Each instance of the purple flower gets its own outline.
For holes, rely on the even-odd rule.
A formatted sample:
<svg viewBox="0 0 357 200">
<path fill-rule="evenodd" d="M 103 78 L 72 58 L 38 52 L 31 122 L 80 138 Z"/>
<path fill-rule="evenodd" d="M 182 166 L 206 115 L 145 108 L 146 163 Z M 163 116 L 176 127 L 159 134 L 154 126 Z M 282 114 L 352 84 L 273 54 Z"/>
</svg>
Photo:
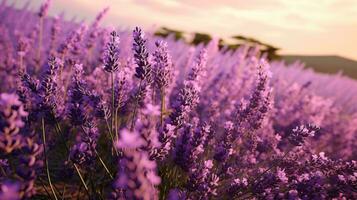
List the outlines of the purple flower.
<svg viewBox="0 0 357 200">
<path fill-rule="evenodd" d="M 175 147 L 174 162 L 179 166 L 185 171 L 189 171 L 189 170 L 195 163 L 200 161 L 200 157 L 204 152 L 206 145 L 207 145 L 206 140 L 208 139 L 208 135 L 211 131 L 211 127 L 205 123 L 201 128 L 197 128 L 197 125 L 191 125 L 189 124 L 184 127 L 183 132 L 178 139 Z"/>
<path fill-rule="evenodd" d="M 40 8 L 40 10 L 38 14 L 39 18 L 40 16 L 41 18 L 46 16 L 51 2 L 51 0 L 46 0 L 45 3 L 42 4 Z"/>
<path fill-rule="evenodd" d="M 75 56 L 81 55 L 84 49 L 83 48 L 83 44 L 81 43 L 84 38 L 86 32 L 88 28 L 87 26 L 82 24 L 78 30 L 76 31 L 71 39 L 71 44 L 69 44 L 70 49 L 72 54 Z"/>
<path fill-rule="evenodd" d="M 204 70 L 206 61 L 207 53 L 205 49 L 201 51 L 199 56 L 190 74 L 189 75 L 188 80 L 184 82 L 183 88 L 179 92 L 177 101 L 174 106 L 174 112 L 170 114 L 171 124 L 179 128 L 185 123 L 191 112 L 196 106 L 199 102 L 199 93 L 201 89 L 200 83 L 202 75 L 204 74 Z"/>
<path fill-rule="evenodd" d="M 13 94 L 2 93 L 0 96 L 0 150 L 8 154 L 14 150 L 20 148 L 22 136 L 19 133 L 20 129 L 24 126 L 23 118 L 28 115 L 24 108 L 22 104 L 19 100 L 17 95 Z"/>
<path fill-rule="evenodd" d="M 115 97 L 114 106 L 117 110 L 123 107 L 124 107 L 128 100 L 129 99 L 128 94 L 130 88 L 129 85 L 129 81 L 130 79 L 126 70 L 124 70 L 117 73 L 117 75 L 115 87 Z"/>
<path fill-rule="evenodd" d="M 149 83 L 152 81 L 152 68 L 150 63 L 148 59 L 149 59 L 149 54 L 146 47 L 146 41 L 144 32 L 140 29 L 141 28 L 136 27 L 133 32 L 133 41 L 134 39 L 133 46 L 134 56 L 135 62 L 137 66 L 134 71 L 136 71 L 135 76 L 141 80 L 146 82 Z"/>
<path fill-rule="evenodd" d="M 139 132 L 141 137 L 144 141 L 144 143 L 141 147 L 141 149 L 147 151 L 150 157 L 150 159 L 155 160 L 156 154 L 156 148 L 159 148 L 161 145 L 158 138 L 158 133 L 156 129 L 157 123 L 156 118 L 160 115 L 159 106 L 156 106 L 149 103 L 147 103 L 143 109 L 141 111 L 141 115 L 139 119 L 136 123 L 135 126 L 135 130 Z"/>
<path fill-rule="evenodd" d="M 86 123 L 87 119 L 87 117 L 85 111 L 85 98 L 86 92 L 84 83 L 83 78 L 83 70 L 82 65 L 77 64 L 74 66 L 75 70 L 75 71 L 72 82 L 72 88 L 69 92 L 69 100 L 70 102 L 68 110 L 69 119 L 71 120 L 72 125 L 76 126 L 80 126 Z"/>
<path fill-rule="evenodd" d="M 97 28 L 99 24 L 99 23 L 108 12 L 110 8 L 108 7 L 104 8 L 96 17 L 95 20 L 92 25 L 92 27 Z"/>
<path fill-rule="evenodd" d="M 144 140 L 143 140 L 137 132 L 132 133 L 128 130 L 127 129 L 123 129 L 122 131 L 121 129 L 121 135 L 120 140 L 117 141 L 116 146 L 119 149 L 126 149 L 124 148 L 134 149 L 138 148 L 145 144 Z"/>
<path fill-rule="evenodd" d="M 28 74 L 26 72 L 20 71 L 20 76 L 23 86 L 33 93 L 36 94 L 37 94 L 39 86 L 38 88 L 38 84 L 39 85 L 37 80 L 35 80 Z"/>
<path fill-rule="evenodd" d="M 217 189 L 219 178 L 212 170 L 213 166 L 213 161 L 211 160 L 206 160 L 203 164 L 199 165 L 201 164 L 196 163 L 194 167 L 190 169 L 189 178 L 188 182 L 186 187 L 189 192 L 190 196 L 195 198 L 198 199 L 202 199 L 206 200 L 212 198 L 212 197 L 217 195 Z"/>
<path fill-rule="evenodd" d="M 19 177 L 21 177 L 21 193 L 25 198 L 29 198 L 33 196 L 36 192 L 35 187 L 34 187 L 37 176 L 36 172 L 37 172 L 39 168 L 41 168 L 43 164 L 41 159 L 40 161 L 39 159 L 39 155 L 41 155 L 42 151 L 42 146 L 41 146 L 33 141 L 33 138 L 27 137 L 24 142 L 23 149 L 22 147 L 22 152 L 24 153 L 20 158 L 20 163 L 16 170 Z"/>
<path fill-rule="evenodd" d="M 107 45 L 103 60 L 104 62 L 104 70 L 110 73 L 117 71 L 119 66 L 119 37 L 115 31 L 114 31 L 109 35 L 111 35 L 110 40 Z"/>
<path fill-rule="evenodd" d="M 225 129 L 223 135 L 222 142 L 216 147 L 215 152 L 214 159 L 219 162 L 226 166 L 224 168 L 228 167 L 226 162 L 229 157 L 229 156 L 233 154 L 233 146 L 232 144 L 234 143 L 235 139 L 233 135 L 234 128 L 234 124 L 230 121 L 227 121 L 225 124 Z"/>
<path fill-rule="evenodd" d="M 161 146 L 157 148 L 153 149 L 152 155 L 151 157 L 156 160 L 164 160 L 169 153 L 173 145 L 173 139 L 176 138 L 175 131 L 176 131 L 176 127 L 170 124 L 166 124 L 164 128 L 164 129 L 159 132 L 159 141 L 161 144 Z"/>
<path fill-rule="evenodd" d="M 183 128 L 183 132 L 179 138 L 176 145 L 175 144 L 174 162 L 184 170 L 187 171 L 192 167 L 193 162 L 195 162 L 195 160 L 192 160 L 190 153 L 192 149 L 192 147 L 190 143 L 192 135 L 192 126 L 187 125 L 187 126 Z"/>
<path fill-rule="evenodd" d="M 255 88 L 249 100 L 248 105 L 244 106 L 238 113 L 237 119 L 239 124 L 236 126 L 242 126 L 246 121 L 246 129 L 252 129 L 253 131 L 259 129 L 261 126 L 262 121 L 267 112 L 269 108 L 271 90 L 269 88 L 269 80 L 271 77 L 271 73 L 269 70 L 269 64 L 262 60 L 259 66 L 258 71 L 257 83 Z"/>
<path fill-rule="evenodd" d="M 179 190 L 180 189 L 171 189 L 170 191 L 167 199 L 170 200 L 186 200 L 187 198 L 184 192 Z"/>
<path fill-rule="evenodd" d="M 106 102 L 104 101 L 102 96 L 98 94 L 94 91 L 86 91 L 86 99 L 87 103 L 91 106 L 94 112 L 94 116 L 99 118 L 100 119 L 109 120 L 110 116 L 111 118 L 111 113 L 109 108 L 108 107 Z"/>
<path fill-rule="evenodd" d="M 19 56 L 23 56 L 21 57 L 25 56 L 29 49 L 29 43 L 28 38 L 24 37 L 20 37 L 17 48 L 17 52 Z"/>
<path fill-rule="evenodd" d="M 5 200 L 21 200 L 19 192 L 20 186 L 18 183 L 11 183 L 7 182 L 5 183 L 1 183 L 0 190 L 0 199 Z"/>
<path fill-rule="evenodd" d="M 81 53 L 80 52 L 80 46 L 77 46 L 81 44 L 80 42 L 83 38 L 84 34 L 86 30 L 86 26 L 82 25 L 71 33 L 61 45 L 60 44 L 57 51 L 62 55 L 63 58 L 69 51 L 75 54 Z"/>
<path fill-rule="evenodd" d="M 70 158 L 74 163 L 88 167 L 91 167 L 92 164 L 96 155 L 96 149 L 97 143 L 99 136 L 98 130 L 95 125 L 92 122 L 88 121 L 82 127 L 82 134 L 77 137 L 77 143 L 71 148 L 70 153 Z"/>
<path fill-rule="evenodd" d="M 300 146 L 303 145 L 305 138 L 309 137 L 313 137 L 315 134 L 319 129 L 319 127 L 309 124 L 307 126 L 301 125 L 302 126 L 298 126 L 293 129 L 288 137 L 288 138 L 290 142 L 291 143 L 296 146 Z"/>
<path fill-rule="evenodd" d="M 116 147 L 124 152 L 123 158 L 120 159 L 118 167 L 118 171 L 117 178 L 113 186 L 114 190 L 112 195 L 112 199 L 117 199 L 123 196 L 128 199 L 154 199 L 158 198 L 158 192 L 155 187 L 159 184 L 161 180 L 159 176 L 158 177 L 155 171 L 156 169 L 156 163 L 150 160 L 147 152 L 139 149 L 146 142 L 142 139 L 137 132 L 130 132 L 125 129 L 121 133 L 121 138 L 117 142 Z"/>
<path fill-rule="evenodd" d="M 200 81 L 201 78 L 205 75 L 205 71 L 207 60 L 207 51 L 206 49 L 202 49 L 200 52 L 194 65 L 191 72 L 190 73 L 188 79 L 190 81 Z"/>
<path fill-rule="evenodd" d="M 39 106 L 38 111 L 41 116 L 45 118 L 47 122 L 52 123 L 59 117 L 57 116 L 60 112 L 57 112 L 58 104 L 58 77 L 58 73 L 61 63 L 59 59 L 54 57 L 50 57 L 48 61 L 48 68 L 45 73 L 41 82 L 41 83 L 38 94 L 38 101 Z"/>
<path fill-rule="evenodd" d="M 171 57 L 169 54 L 167 47 L 167 43 L 163 41 L 158 41 L 155 43 L 157 48 L 153 55 L 154 57 L 154 63 L 153 67 L 155 74 L 155 83 L 157 87 L 158 90 L 162 90 L 165 87 L 167 87 L 172 79 L 172 68 Z"/>
<path fill-rule="evenodd" d="M 109 10 L 109 7 L 106 8 L 105 8 L 96 16 L 95 20 L 91 26 L 91 30 L 88 37 L 86 44 L 86 48 L 89 49 L 93 48 L 96 42 L 96 40 L 100 32 L 100 30 L 98 26 L 102 19 L 106 14 Z"/>
</svg>

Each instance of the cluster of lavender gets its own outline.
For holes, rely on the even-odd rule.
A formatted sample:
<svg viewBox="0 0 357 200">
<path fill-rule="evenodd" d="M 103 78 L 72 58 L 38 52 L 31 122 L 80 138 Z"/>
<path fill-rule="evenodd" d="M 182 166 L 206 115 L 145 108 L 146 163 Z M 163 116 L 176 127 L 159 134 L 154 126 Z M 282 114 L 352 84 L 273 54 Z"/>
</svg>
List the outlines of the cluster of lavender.
<svg viewBox="0 0 357 200">
<path fill-rule="evenodd" d="M 1 174 L 0 179 L 2 188 L 0 194 L 1 199 L 25 199 L 31 197 L 35 192 L 36 170 L 42 166 L 42 162 L 39 157 L 42 151 L 41 146 L 35 142 L 35 137 L 34 133 L 28 132 L 24 132 L 27 126 L 27 122 L 26 118 L 29 114 L 25 111 L 23 103 L 19 99 L 19 97 L 15 94 L 2 93 L 0 96 L 0 141 L 1 163 L 0 165 L 1 169 Z M 16 166 L 12 165 L 16 162 Z"/>
<path fill-rule="evenodd" d="M 98 26 L 109 9 L 104 9 L 89 26 L 71 21 L 65 21 L 63 16 L 52 18 L 46 16 L 51 1 L 44 2 L 37 15 L 27 11 L 27 6 L 18 11 L 3 1 L 0 8 L 0 199 L 7 200 L 32 199 L 172 199 L 357 199 L 357 115 L 357 82 L 339 75 L 323 75 L 304 69 L 299 62 L 288 66 L 282 62 L 269 61 L 254 48 L 243 46 L 234 52 L 218 49 L 217 41 L 193 47 L 169 37 L 163 40 L 140 29 L 116 31 Z"/>
</svg>

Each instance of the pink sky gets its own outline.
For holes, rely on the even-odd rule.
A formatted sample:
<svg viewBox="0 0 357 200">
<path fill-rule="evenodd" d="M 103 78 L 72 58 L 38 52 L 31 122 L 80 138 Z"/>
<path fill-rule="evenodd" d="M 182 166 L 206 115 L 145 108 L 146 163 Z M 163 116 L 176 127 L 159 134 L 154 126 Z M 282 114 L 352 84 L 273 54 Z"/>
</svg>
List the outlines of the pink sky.
<svg viewBox="0 0 357 200">
<path fill-rule="evenodd" d="M 65 11 L 68 17 L 76 16 L 80 19 L 91 20 L 103 8 L 107 6 L 111 7 L 104 24 L 127 27 L 140 26 L 148 28 L 153 25 L 173 28 L 190 32 L 196 31 L 209 33 L 216 36 L 225 37 L 239 34 L 251 37 L 276 46 L 282 49 L 281 53 L 288 54 L 327 55 L 340 55 L 357 60 L 357 0 L 230 0 L 112 0 L 53 0 L 50 10 L 50 14 L 55 15 Z M 37 8 L 43 0 L 30 0 L 33 8 Z M 10 0 L 9 2 L 15 1 L 18 6 L 24 4 L 25 0 Z"/>
</svg>

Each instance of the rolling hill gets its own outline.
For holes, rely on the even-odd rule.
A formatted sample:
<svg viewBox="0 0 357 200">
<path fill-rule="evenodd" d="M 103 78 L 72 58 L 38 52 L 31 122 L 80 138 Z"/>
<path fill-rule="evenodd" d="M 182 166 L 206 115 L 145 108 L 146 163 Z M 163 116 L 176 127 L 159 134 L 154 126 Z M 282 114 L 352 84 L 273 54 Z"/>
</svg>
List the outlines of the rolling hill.
<svg viewBox="0 0 357 200">
<path fill-rule="evenodd" d="M 316 56 L 296 55 L 283 55 L 280 57 L 288 63 L 291 63 L 296 61 L 299 60 L 304 63 L 305 63 L 307 68 L 312 68 L 316 71 L 326 73 L 336 73 L 340 71 L 345 75 L 355 79 L 357 79 L 357 61 L 343 57 L 339 56 L 328 55 L 324 56 Z"/>
</svg>

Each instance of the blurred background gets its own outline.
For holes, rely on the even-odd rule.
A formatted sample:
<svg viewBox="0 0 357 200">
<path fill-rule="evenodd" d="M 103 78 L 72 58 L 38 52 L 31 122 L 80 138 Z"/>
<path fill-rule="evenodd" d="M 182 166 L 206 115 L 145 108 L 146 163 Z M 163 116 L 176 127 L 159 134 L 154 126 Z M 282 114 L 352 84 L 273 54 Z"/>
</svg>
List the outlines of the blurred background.
<svg viewBox="0 0 357 200">
<path fill-rule="evenodd" d="M 357 78 L 357 0 L 321 0 L 317 1 L 305 0 L 222 0 L 218 1 L 212 0 L 73 0 L 53 0 L 49 13 L 52 17 L 64 13 L 66 19 L 70 20 L 91 22 L 103 8 L 111 7 L 104 21 L 104 25 L 119 26 L 123 28 L 131 28 L 138 26 L 152 30 L 158 35 L 165 37 L 169 34 L 174 34 L 177 39 L 182 39 L 194 45 L 200 43 L 207 43 L 213 38 L 219 38 L 221 46 L 227 46 L 232 50 L 243 44 L 258 45 L 261 51 L 268 53 L 270 59 L 283 59 L 289 62 L 300 60 L 317 71 L 331 73 L 341 71 L 350 77 Z M 43 0 L 6 0 L 7 4 L 20 8 L 28 4 L 31 10 L 37 11 Z"/>
</svg>

